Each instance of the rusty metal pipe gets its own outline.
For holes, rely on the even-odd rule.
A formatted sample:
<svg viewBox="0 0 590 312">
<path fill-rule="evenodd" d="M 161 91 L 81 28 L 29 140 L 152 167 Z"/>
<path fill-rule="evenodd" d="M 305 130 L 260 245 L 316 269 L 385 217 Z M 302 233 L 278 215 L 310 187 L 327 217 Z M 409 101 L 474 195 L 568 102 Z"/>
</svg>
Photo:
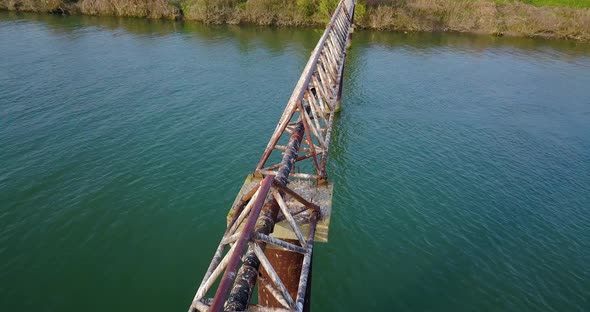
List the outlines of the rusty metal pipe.
<svg viewBox="0 0 590 312">
<path fill-rule="evenodd" d="M 249 247 L 238 273 L 226 304 L 225 305 L 225 310 L 232 311 L 242 311 L 247 310 L 249 301 L 257 278 L 260 262 L 253 249 Z M 274 179 L 278 185 L 286 186 L 290 172 L 297 158 L 300 145 L 303 139 L 304 126 L 301 120 L 296 125 L 291 135 L 281 162 L 281 165 Z M 256 232 L 268 235 L 272 232 L 280 208 L 274 197 L 264 206 L 256 224 Z"/>
<path fill-rule="evenodd" d="M 226 297 L 234 280 L 238 266 L 240 263 L 240 257 L 246 249 L 250 240 L 258 217 L 262 209 L 265 200 L 272 184 L 273 178 L 271 175 L 264 178 L 260 187 L 258 195 L 245 225 L 238 240 L 235 244 L 234 250 L 217 290 L 209 311 L 213 312 L 217 312 L 221 311 Z"/>
</svg>

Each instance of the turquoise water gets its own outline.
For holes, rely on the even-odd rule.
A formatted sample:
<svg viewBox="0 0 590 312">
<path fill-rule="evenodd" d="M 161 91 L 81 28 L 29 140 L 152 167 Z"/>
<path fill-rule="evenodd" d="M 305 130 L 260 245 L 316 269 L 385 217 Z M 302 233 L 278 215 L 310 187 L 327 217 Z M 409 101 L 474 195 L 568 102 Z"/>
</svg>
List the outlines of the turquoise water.
<svg viewBox="0 0 590 312">
<path fill-rule="evenodd" d="M 226 213 L 243 180 L 254 167 L 321 31 L 310 29 L 285 29 L 189 24 L 129 19 L 0 14 L 0 311 L 186 311 L 223 231 Z M 572 42 L 444 34 L 400 34 L 357 31 L 347 59 L 342 111 L 336 121 L 329 163 L 329 178 L 335 183 L 334 208 L 329 242 L 315 247 L 312 298 L 313 311 L 589 311 L 590 300 L 590 45 Z"/>
</svg>

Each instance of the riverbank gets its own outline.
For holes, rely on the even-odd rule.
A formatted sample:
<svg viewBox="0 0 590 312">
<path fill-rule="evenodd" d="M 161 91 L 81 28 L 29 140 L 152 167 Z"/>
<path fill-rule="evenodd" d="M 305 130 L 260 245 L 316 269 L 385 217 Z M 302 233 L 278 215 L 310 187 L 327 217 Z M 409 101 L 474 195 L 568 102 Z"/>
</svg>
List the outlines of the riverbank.
<svg viewBox="0 0 590 312">
<path fill-rule="evenodd" d="M 590 0 L 571 1 L 566 4 L 560 0 L 527 0 L 530 4 L 518 1 L 494 0 L 367 0 L 360 1 L 355 14 L 356 27 L 379 30 L 418 32 L 445 31 L 535 37 L 545 37 L 571 39 L 590 41 Z M 65 14 L 109 15 L 192 20 L 215 24 L 247 24 L 289 26 L 321 26 L 325 24 L 338 0 L 250 0 L 244 1 L 230 0 L 24 0 L 0 0 L 0 9 L 15 11 L 45 12 Z"/>
</svg>

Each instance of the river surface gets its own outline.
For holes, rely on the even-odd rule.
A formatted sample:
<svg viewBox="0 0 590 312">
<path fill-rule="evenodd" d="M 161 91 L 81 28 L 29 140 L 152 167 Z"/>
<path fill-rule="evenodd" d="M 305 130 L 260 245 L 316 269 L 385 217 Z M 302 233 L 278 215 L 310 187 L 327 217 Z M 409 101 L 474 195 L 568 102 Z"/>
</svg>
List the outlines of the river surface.
<svg viewBox="0 0 590 312">
<path fill-rule="evenodd" d="M 0 311 L 186 311 L 224 229 L 225 216 L 246 175 L 252 171 L 322 30 L 220 26 L 128 19 L 0 13 Z M 329 244 L 316 244 L 313 265 L 312 310 L 327 311 L 590 311 L 590 45 L 573 42 L 447 34 L 406 34 L 357 31 L 347 58 L 342 111 L 336 120 L 329 162 L 329 176 L 335 187 Z"/>
</svg>

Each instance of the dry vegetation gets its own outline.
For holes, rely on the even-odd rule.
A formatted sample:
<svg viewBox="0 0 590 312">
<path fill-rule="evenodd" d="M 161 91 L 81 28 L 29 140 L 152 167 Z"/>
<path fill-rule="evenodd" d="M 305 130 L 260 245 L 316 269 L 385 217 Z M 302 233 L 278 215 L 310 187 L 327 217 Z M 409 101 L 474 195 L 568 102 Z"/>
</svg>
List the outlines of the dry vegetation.
<svg viewBox="0 0 590 312">
<path fill-rule="evenodd" d="M 16 11 L 41 12 L 45 12 L 67 14 L 79 13 L 93 15 L 106 15 L 129 16 L 156 18 L 178 18 L 180 10 L 174 4 L 167 0 L 0 0 L 0 9 Z"/>
<path fill-rule="evenodd" d="M 172 4 L 167 0 L 81 0 L 77 2 L 77 7 L 81 13 L 92 15 L 105 15 L 128 16 L 132 16 L 154 18 L 176 18 L 180 12 L 177 7 Z"/>
<path fill-rule="evenodd" d="M 262 25 L 293 26 L 311 26 L 315 25 L 319 26 L 323 25 L 327 22 L 339 0 L 180 0 L 181 7 L 184 19 L 202 21 L 217 24 L 224 23 L 235 24 L 246 23 Z"/>
<path fill-rule="evenodd" d="M 60 7 L 64 5 L 68 1 L 58 0 L 0 0 L 0 9 L 19 11 L 44 12 L 53 12 L 58 11 Z"/>
<path fill-rule="evenodd" d="M 383 30 L 410 31 L 449 31 L 532 36 L 540 36 L 590 40 L 590 0 L 398 0 L 360 0 L 355 16 L 355 22 L 359 27 Z M 135 16 L 153 18 L 179 18 L 202 21 L 208 23 L 228 23 L 232 24 L 251 23 L 262 25 L 323 25 L 327 20 L 339 0 L 0 0 L 0 9 L 62 13 L 77 13 L 97 15 Z M 532 4 L 553 6 L 539 7 Z M 568 3 L 570 7 L 559 7 Z"/>
<path fill-rule="evenodd" d="M 298 9 L 296 2 L 288 0 L 250 0 L 246 1 L 226 0 L 181 0 L 181 6 L 184 18 L 190 20 L 196 20 L 214 24 L 227 23 L 231 24 L 250 23 L 261 25 L 308 25 L 318 22 L 306 16 Z"/>
<path fill-rule="evenodd" d="M 549 7 L 538 7 L 518 2 L 497 3 L 488 1 L 425 0 L 408 0 L 403 6 L 376 6 L 368 7 L 366 13 L 355 21 L 363 27 L 385 30 L 412 31 L 449 31 L 532 36 L 540 36 L 590 40 L 590 9 L 584 8 Z"/>
</svg>

